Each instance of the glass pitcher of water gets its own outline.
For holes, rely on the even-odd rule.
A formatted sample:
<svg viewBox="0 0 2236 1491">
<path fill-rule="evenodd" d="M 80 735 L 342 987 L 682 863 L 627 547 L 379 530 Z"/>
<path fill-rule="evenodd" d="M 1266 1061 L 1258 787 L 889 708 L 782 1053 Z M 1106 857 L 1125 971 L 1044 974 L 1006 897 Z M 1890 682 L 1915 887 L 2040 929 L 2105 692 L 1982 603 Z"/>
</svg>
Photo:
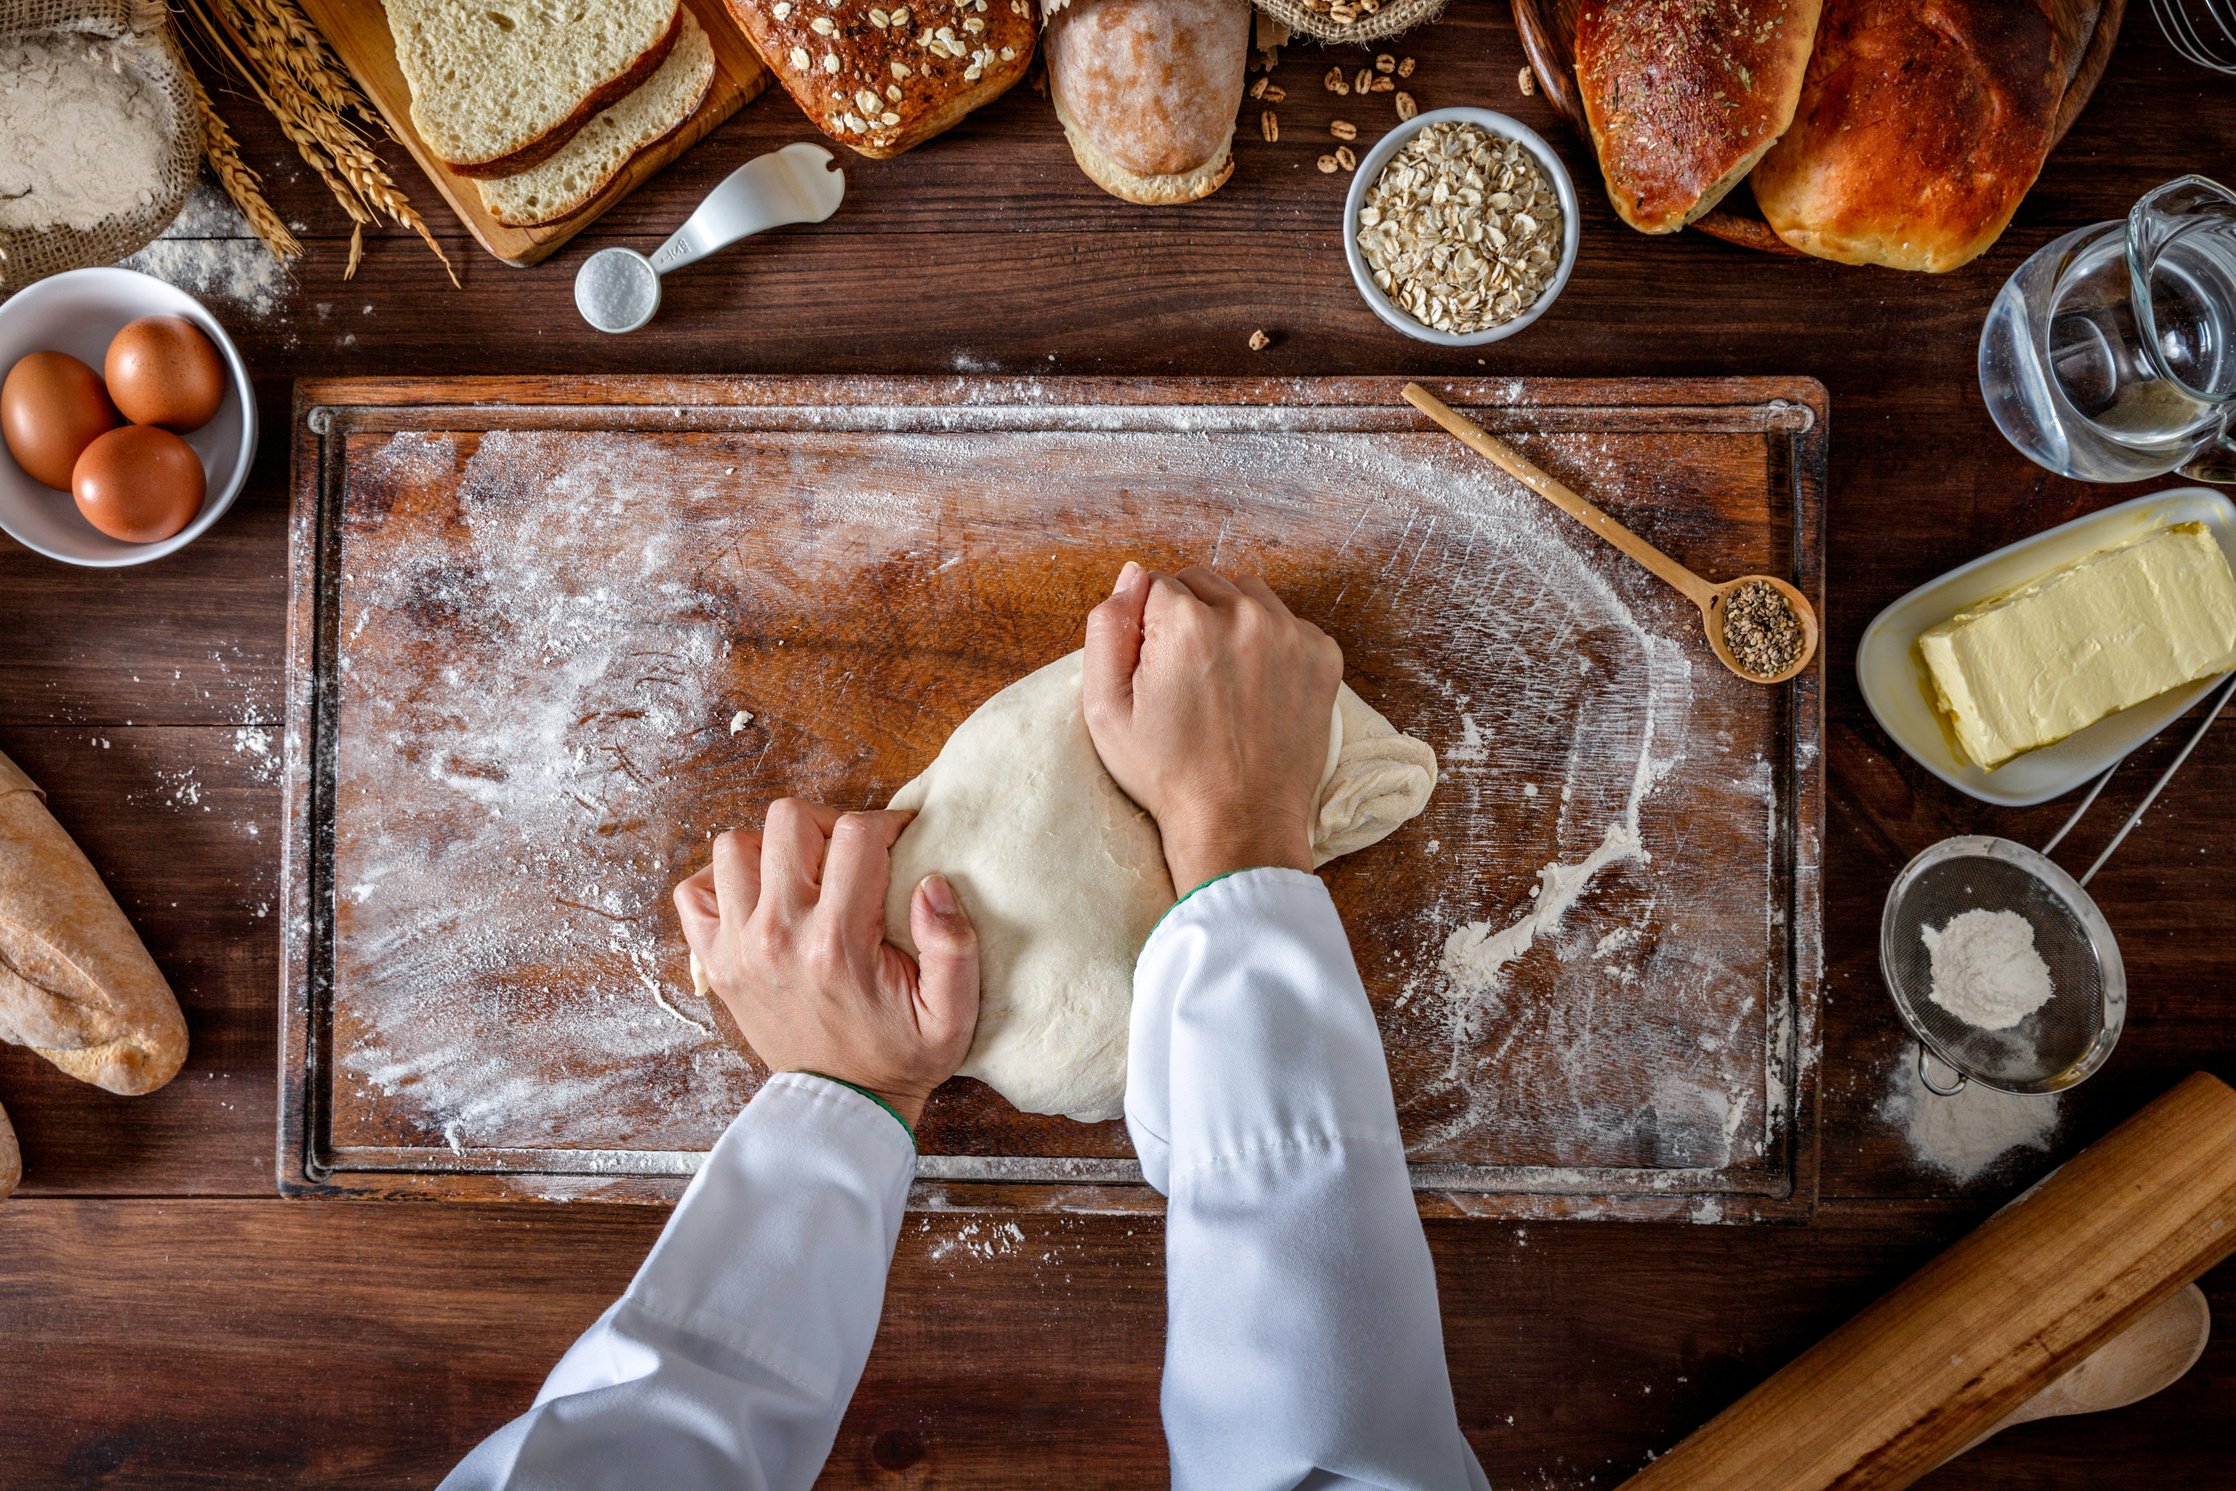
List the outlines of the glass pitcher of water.
<svg viewBox="0 0 2236 1491">
<path fill-rule="evenodd" d="M 2141 480 L 2176 470 L 2204 482 L 2236 482 L 2236 446 L 2228 435 L 2236 397 L 2236 193 L 2193 174 L 2159 187 L 2140 199 L 2125 219 L 2067 233 L 2032 256 L 2007 280 L 1988 315 L 1978 353 L 1979 378 L 1989 411 L 2007 438 L 2033 461 L 2059 474 L 2107 484 Z"/>
</svg>

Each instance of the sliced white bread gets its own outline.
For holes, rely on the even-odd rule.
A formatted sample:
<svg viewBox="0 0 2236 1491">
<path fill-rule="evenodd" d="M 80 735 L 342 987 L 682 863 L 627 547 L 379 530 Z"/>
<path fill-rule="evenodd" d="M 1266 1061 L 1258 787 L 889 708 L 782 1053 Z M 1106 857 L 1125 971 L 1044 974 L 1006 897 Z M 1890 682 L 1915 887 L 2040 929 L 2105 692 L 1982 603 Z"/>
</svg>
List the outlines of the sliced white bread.
<svg viewBox="0 0 2236 1491">
<path fill-rule="evenodd" d="M 625 99 L 600 113 L 551 158 L 523 173 L 474 183 L 489 214 L 506 226 L 535 227 L 561 219 L 590 202 L 640 153 L 680 129 L 710 93 L 715 70 L 713 43 L 686 9 L 682 34 L 659 69 Z"/>
<path fill-rule="evenodd" d="M 412 122 L 434 153 L 457 174 L 485 178 L 515 175 L 553 156 L 595 116 L 633 91 L 662 64 L 683 29 L 680 0 L 385 0 L 400 69 L 412 91 Z"/>
</svg>

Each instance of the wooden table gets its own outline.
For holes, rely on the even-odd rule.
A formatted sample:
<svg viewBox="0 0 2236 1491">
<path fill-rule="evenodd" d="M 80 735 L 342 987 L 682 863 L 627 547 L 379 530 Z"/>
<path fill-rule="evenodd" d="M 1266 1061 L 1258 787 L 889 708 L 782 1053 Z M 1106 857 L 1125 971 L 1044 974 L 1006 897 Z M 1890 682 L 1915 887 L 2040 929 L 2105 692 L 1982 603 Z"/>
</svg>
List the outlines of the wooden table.
<svg viewBox="0 0 2236 1491">
<path fill-rule="evenodd" d="M 1991 811 L 1953 794 L 1895 752 L 1863 708 L 1850 662 L 1863 623 L 1900 592 L 1979 552 L 2138 492 L 2056 480 L 2010 451 L 1985 418 L 1972 372 L 1976 331 L 1996 286 L 2024 255 L 2069 227 L 2119 215 L 2140 191 L 2236 149 L 2236 93 L 2181 62 L 2137 14 L 2099 94 L 1991 255 L 1944 280 L 1761 257 L 1692 234 L 1650 242 L 1613 221 L 1586 154 L 1515 81 L 1521 51 L 1502 4 L 1459 0 L 1448 19 L 1404 41 L 1420 102 L 1505 108 L 1560 142 L 1586 200 L 1583 261 L 1560 303 L 1529 333 L 1476 357 L 1405 343 L 1367 314 L 1343 273 L 1335 213 L 1345 181 L 1312 169 L 1332 116 L 1378 133 L 1388 101 L 1329 96 L 1316 80 L 1359 49 L 1289 52 L 1279 146 L 1243 130 L 1235 182 L 1204 205 L 1154 212 L 1113 203 L 1074 169 L 1045 100 L 1023 88 L 928 148 L 891 162 L 849 161 L 850 204 L 827 225 L 763 238 L 670 279 L 659 321 L 626 339 L 587 330 L 570 304 L 575 248 L 534 271 L 501 267 L 457 231 L 397 150 L 387 156 L 463 271 L 462 293 L 409 235 L 371 237 L 356 281 L 342 281 L 347 223 L 252 101 L 218 100 L 312 252 L 267 314 L 212 296 L 256 373 L 267 428 L 284 429 L 295 376 L 581 372 L 1553 375 L 1812 374 L 1831 387 L 1822 1199 L 1810 1226 L 1430 1222 L 1461 1417 L 1494 1484 L 1607 1487 L 1624 1478 L 2072 1151 L 2197 1067 L 2236 1080 L 2236 731 L 2225 722 L 2092 887 L 2121 937 L 2132 986 L 2128 1030 L 2108 1069 L 2064 1101 L 2049 1150 L 2019 1149 L 1967 1185 L 1923 1166 L 1881 1110 L 1908 1046 L 1880 985 L 1874 940 L 1883 889 L 1904 860 L 1943 834 L 1986 830 L 2040 843 L 2066 810 Z M 273 1193 L 277 842 L 287 448 L 271 439 L 237 508 L 193 549 L 138 571 L 73 570 L 0 543 L 0 746 L 50 789 L 53 808 L 104 872 L 183 998 L 195 1043 L 185 1072 L 157 1096 L 123 1100 L 73 1082 L 21 1048 L 0 1049 L 0 1093 L 24 1145 L 25 1187 L 0 1209 L 0 1480 L 9 1485 L 429 1485 L 474 1442 L 521 1409 L 558 1353 L 622 1288 L 665 1217 L 649 1207 L 295 1202 Z M 1135 1485 L 1163 1474 L 1155 1395 L 1163 1335 L 1159 1229 L 1137 1217 L 1024 1217 L 1014 1235 L 968 1217 L 931 1215 L 905 1224 L 879 1342 L 826 1472 L 826 1485 Z M 2218 1485 L 2236 1418 L 2236 1265 L 2204 1280 L 2224 1328 L 2192 1375 L 2147 1406 L 2016 1429 L 1924 1484 L 1977 1487 Z M 601 221 L 582 244 L 651 247 L 736 163 L 808 132 L 774 90 Z M 2114 782 L 2072 852 L 2091 857 L 2174 749 L 2162 740 Z"/>
</svg>

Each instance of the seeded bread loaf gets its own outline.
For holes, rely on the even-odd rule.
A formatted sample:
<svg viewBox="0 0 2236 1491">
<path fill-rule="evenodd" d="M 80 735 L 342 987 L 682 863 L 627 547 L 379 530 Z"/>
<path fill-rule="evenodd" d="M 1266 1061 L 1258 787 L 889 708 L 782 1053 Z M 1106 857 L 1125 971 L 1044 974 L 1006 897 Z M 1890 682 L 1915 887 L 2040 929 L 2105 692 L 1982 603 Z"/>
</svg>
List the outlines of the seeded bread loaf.
<svg viewBox="0 0 2236 1491">
<path fill-rule="evenodd" d="M 1067 0 L 1048 22 L 1047 53 L 1051 99 L 1078 164 L 1093 181 L 1122 200 L 1151 205 L 1183 203 L 1207 197 L 1225 183 L 1233 171 L 1232 138 L 1245 83 L 1252 12 L 1247 0 Z"/>
<path fill-rule="evenodd" d="M 1791 123 L 1818 25 L 1821 0 L 1584 0 L 1578 11 L 1575 50 L 1580 97 L 1611 201 L 1622 219 L 1643 233 L 1672 233 L 1713 208 L 1753 167 Z"/>
<path fill-rule="evenodd" d="M 2100 8 L 2096 0 L 1940 0 L 1926 8 L 1890 0 L 1829 0 L 1793 127 L 1753 172 L 1753 191 L 1772 230 L 1789 245 L 1827 260 L 1942 273 L 1970 262 L 1997 240 L 2044 164 L 2066 90 L 2080 65 Z"/>
<path fill-rule="evenodd" d="M 79 1079 L 117 1093 L 135 1095 L 159 1088 L 176 1074 L 187 1051 L 187 1028 L 169 985 L 90 863 L 48 811 L 40 788 L 0 754 L 0 1040 L 27 1045 L 58 1068 Z"/>
<path fill-rule="evenodd" d="M 1024 77 L 1038 33 L 1030 0 L 915 0 L 892 7 L 849 0 L 725 0 L 772 73 L 819 129 L 867 158 L 899 155 L 944 131 Z"/>
<path fill-rule="evenodd" d="M 683 17 L 679 0 L 470 0 L 385 0 L 399 67 L 412 92 L 412 123 L 434 153 L 459 175 L 486 179 L 519 174 L 552 157 L 599 113 L 627 96 L 658 69 L 681 34 Z"/>
<path fill-rule="evenodd" d="M 551 158 L 521 174 L 474 183 L 486 209 L 498 222 L 517 227 L 536 226 L 561 219 L 595 198 L 636 155 L 682 128 L 711 91 L 716 61 L 711 40 L 686 8 L 681 36 L 659 69 L 633 93 L 601 113 Z"/>
</svg>

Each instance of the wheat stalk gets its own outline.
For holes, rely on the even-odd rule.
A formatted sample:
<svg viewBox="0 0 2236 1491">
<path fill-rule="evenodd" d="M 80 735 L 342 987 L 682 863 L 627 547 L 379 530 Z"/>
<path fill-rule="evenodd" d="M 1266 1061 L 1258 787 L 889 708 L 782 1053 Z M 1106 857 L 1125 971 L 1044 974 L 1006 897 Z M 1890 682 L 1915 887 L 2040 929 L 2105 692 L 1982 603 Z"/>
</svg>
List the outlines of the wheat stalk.
<svg viewBox="0 0 2236 1491">
<path fill-rule="evenodd" d="M 219 181 L 264 244 L 283 265 L 301 254 L 302 246 L 270 206 L 260 189 L 260 176 L 240 159 L 236 140 L 223 120 L 217 115 L 199 79 L 193 79 L 194 95 L 202 123 L 205 155 Z"/>
<path fill-rule="evenodd" d="M 353 222 L 352 248 L 344 278 L 352 277 L 362 256 L 362 229 L 382 214 L 417 233 L 441 262 L 455 287 L 459 284 L 455 269 L 416 211 L 345 116 L 350 110 L 378 124 L 378 119 L 352 81 L 333 62 L 316 32 L 288 0 L 184 0 L 185 12 L 195 22 L 203 41 L 248 84 Z"/>
</svg>

